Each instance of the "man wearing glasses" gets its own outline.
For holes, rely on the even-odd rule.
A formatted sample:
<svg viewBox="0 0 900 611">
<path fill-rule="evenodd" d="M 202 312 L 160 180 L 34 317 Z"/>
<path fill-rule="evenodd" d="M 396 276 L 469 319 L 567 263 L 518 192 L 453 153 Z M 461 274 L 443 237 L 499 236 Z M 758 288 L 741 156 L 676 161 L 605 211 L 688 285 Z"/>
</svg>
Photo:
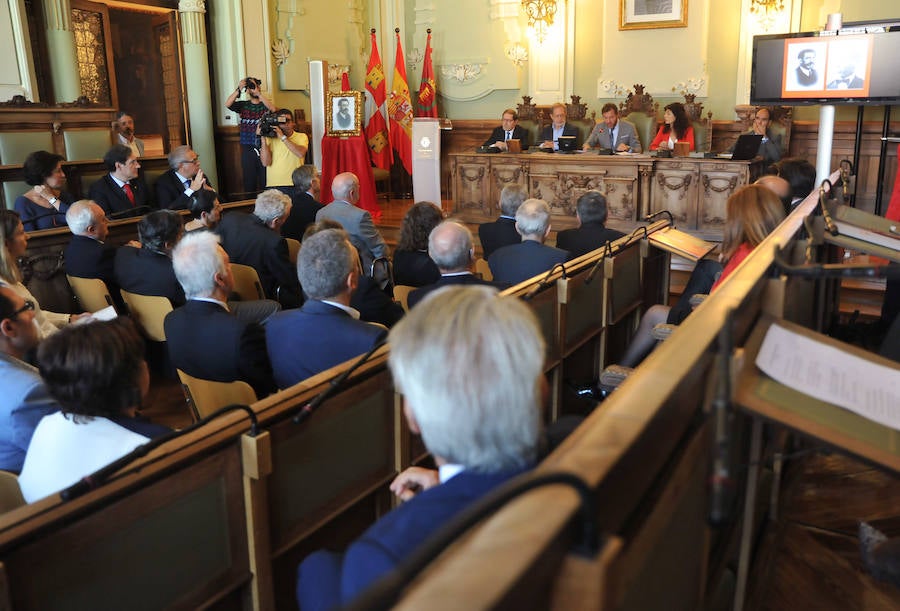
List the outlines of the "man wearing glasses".
<svg viewBox="0 0 900 611">
<path fill-rule="evenodd" d="M 174 148 L 168 155 L 170 169 L 158 178 L 155 184 L 156 203 L 161 210 L 166 208 L 175 210 L 189 209 L 192 196 L 201 189 L 213 190 L 206 179 L 205 175 L 200 166 L 200 159 L 196 152 L 188 146 L 183 145 Z"/>
<path fill-rule="evenodd" d="M 504 151 L 508 150 L 507 142 L 510 140 L 519 140 L 521 150 L 527 149 L 529 144 L 527 131 L 518 125 L 518 113 L 513 108 L 508 108 L 503 112 L 501 120 L 501 126 L 495 128 L 489 138 L 484 142 L 483 146 L 488 147 L 494 147 Z"/>
<path fill-rule="evenodd" d="M 26 355 L 35 349 L 39 341 L 38 329 L 34 323 L 35 304 L 24 299 L 8 287 L 0 286 L 0 377 L 3 381 L 3 391 L 0 395 L 0 469 L 16 473 L 20 472 L 29 443 L 35 428 L 42 417 L 58 410 L 59 406 L 49 395 L 36 368 L 26 362 Z"/>
<path fill-rule="evenodd" d="M 151 209 L 151 200 L 149 190 L 143 180 L 139 177 L 140 163 L 130 148 L 123 145 L 114 145 L 103 157 L 104 164 L 109 173 L 91 185 L 88 198 L 100 205 L 111 219 L 118 219 L 142 215 Z"/>
<path fill-rule="evenodd" d="M 766 165 L 777 162 L 782 158 L 782 138 L 781 134 L 773 135 L 770 130 L 771 120 L 771 112 L 769 108 L 765 107 L 761 107 L 756 110 L 752 127 L 745 133 L 750 134 L 762 135 L 762 139 L 758 150 L 757 157 L 761 158 Z M 733 152 L 735 144 L 728 151 Z"/>
</svg>

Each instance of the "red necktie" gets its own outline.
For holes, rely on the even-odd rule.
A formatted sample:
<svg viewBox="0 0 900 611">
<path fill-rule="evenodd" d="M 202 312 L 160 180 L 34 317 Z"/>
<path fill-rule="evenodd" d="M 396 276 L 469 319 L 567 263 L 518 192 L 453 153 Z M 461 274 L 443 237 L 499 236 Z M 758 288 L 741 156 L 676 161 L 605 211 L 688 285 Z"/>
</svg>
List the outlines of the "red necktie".
<svg viewBox="0 0 900 611">
<path fill-rule="evenodd" d="M 135 204 L 135 198 L 133 190 L 129 183 L 123 183 L 123 189 L 133 207 Z"/>
</svg>

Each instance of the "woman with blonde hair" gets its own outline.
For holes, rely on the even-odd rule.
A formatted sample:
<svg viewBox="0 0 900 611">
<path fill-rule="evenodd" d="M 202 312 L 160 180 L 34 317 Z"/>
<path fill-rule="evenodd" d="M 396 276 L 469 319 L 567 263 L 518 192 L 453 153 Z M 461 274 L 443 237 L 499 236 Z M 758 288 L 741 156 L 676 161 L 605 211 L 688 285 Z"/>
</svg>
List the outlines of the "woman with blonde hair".
<svg viewBox="0 0 900 611">
<path fill-rule="evenodd" d="M 784 206 L 778 196 L 768 188 L 761 185 L 747 185 L 736 190 L 726 201 L 726 218 L 719 260 L 723 265 L 721 272 L 709 288 L 709 292 L 715 290 L 739 265 L 785 218 Z M 635 367 L 654 347 L 656 340 L 651 333 L 654 327 L 662 323 L 677 324 L 686 316 L 671 317 L 677 312 L 667 305 L 653 305 L 643 316 L 639 327 L 620 364 L 625 367 Z M 711 267 L 720 267 L 715 262 L 699 261 L 694 272 Z M 711 279 L 716 274 L 710 273 Z M 694 284 L 689 280 L 688 285 Z"/>
<path fill-rule="evenodd" d="M 17 260 L 26 253 L 28 238 L 19 214 L 14 211 L 6 210 L 0 210 L 0 284 L 7 286 L 22 297 L 27 302 L 34 303 L 35 317 L 35 323 L 38 327 L 42 338 L 54 333 L 57 329 L 81 317 L 89 317 L 91 314 L 70 315 L 42 310 L 37 300 L 30 292 L 21 281 L 22 277 Z"/>
</svg>

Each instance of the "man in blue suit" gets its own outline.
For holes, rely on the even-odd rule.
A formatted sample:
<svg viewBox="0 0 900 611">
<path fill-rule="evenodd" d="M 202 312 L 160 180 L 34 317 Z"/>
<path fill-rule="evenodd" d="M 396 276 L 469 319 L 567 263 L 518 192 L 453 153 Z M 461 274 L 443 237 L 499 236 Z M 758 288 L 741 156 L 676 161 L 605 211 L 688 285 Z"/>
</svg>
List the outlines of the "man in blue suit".
<svg viewBox="0 0 900 611">
<path fill-rule="evenodd" d="M 354 357 L 365 353 L 384 337 L 384 327 L 359 320 L 359 312 L 349 305 L 352 296 L 358 285 L 360 270 L 359 257 L 345 230 L 327 229 L 314 234 L 304 241 L 298 257 L 297 267 L 300 283 L 308 299 L 300 309 L 282 312 L 272 317 L 266 325 L 266 341 L 278 388 L 286 388 Z"/>
<path fill-rule="evenodd" d="M 550 231 L 550 210 L 547 203 L 539 199 L 527 199 L 519 208 L 516 214 L 516 227 L 521 237 L 520 243 L 500 248 L 491 255 L 488 261 L 495 282 L 509 285 L 513 285 L 548 271 L 556 265 L 565 262 L 569 257 L 569 253 L 565 250 L 544 245 L 543 243 Z"/>
<path fill-rule="evenodd" d="M 579 134 L 578 129 L 575 125 L 567 123 L 567 110 L 565 105 L 561 103 L 556 103 L 551 108 L 551 125 L 544 127 L 541 133 L 539 148 L 550 151 L 555 150 L 559 150 L 559 139 L 562 135 L 567 137 L 571 136 L 576 138 L 574 148 L 578 148 L 580 145 L 578 138 Z"/>
<path fill-rule="evenodd" d="M 297 597 L 302 611 L 322 610 L 346 604 L 377 580 L 394 569 L 445 523 L 497 486 L 531 467 L 536 462 L 541 431 L 540 414 L 543 380 L 544 343 L 534 313 L 516 297 L 498 297 L 494 288 L 479 286 L 454 286 L 435 291 L 391 330 L 389 362 L 397 390 L 404 395 L 404 411 L 411 430 L 420 434 L 439 467 L 437 472 L 415 467 L 403 471 L 391 485 L 391 490 L 406 502 L 379 520 L 341 554 L 325 551 L 314 552 L 301 563 L 298 573 Z"/>
</svg>

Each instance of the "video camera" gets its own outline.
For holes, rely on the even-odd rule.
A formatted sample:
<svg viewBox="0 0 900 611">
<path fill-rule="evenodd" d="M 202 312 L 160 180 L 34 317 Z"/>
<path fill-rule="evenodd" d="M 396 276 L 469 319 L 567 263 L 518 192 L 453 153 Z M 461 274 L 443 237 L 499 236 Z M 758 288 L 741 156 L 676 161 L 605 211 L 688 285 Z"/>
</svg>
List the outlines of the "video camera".
<svg viewBox="0 0 900 611">
<path fill-rule="evenodd" d="M 261 80 L 257 78 L 247 76 L 244 80 L 246 84 L 246 89 L 252 91 L 257 90 L 261 85 Z"/>
<path fill-rule="evenodd" d="M 280 115 L 280 116 L 273 112 L 267 112 L 259 119 L 260 131 L 260 135 L 266 137 L 275 137 L 277 133 L 273 130 L 275 126 L 279 126 L 286 122 L 286 115 Z"/>
</svg>

